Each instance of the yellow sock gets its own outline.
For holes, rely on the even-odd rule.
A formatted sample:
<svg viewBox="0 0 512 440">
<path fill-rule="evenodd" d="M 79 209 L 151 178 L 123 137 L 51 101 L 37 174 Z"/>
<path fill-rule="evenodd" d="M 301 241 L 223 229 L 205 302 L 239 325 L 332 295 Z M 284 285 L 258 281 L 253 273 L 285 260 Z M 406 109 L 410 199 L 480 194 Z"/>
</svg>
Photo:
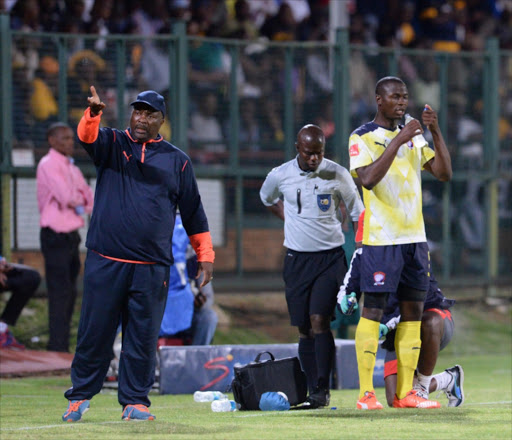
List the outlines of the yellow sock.
<svg viewBox="0 0 512 440">
<path fill-rule="evenodd" d="M 360 386 L 360 391 L 359 398 L 363 397 L 365 391 L 374 391 L 373 382 L 373 376 L 376 357 L 376 353 L 378 348 L 379 322 L 374 321 L 361 317 L 356 329 L 355 338 L 355 345 L 357 358 Z"/>
<path fill-rule="evenodd" d="M 398 323 L 395 339 L 395 347 L 397 358 L 397 381 L 396 394 L 399 400 L 404 398 L 408 392 L 413 388 L 413 379 L 419 356 L 421 347 L 420 331 L 421 321 L 409 321 Z"/>
</svg>

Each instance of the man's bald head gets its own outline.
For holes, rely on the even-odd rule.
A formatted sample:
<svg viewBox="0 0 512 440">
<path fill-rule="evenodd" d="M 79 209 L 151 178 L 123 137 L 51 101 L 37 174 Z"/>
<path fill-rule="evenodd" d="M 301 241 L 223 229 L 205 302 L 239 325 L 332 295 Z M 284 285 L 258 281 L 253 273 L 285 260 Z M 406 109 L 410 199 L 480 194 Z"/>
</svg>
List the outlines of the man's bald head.
<svg viewBox="0 0 512 440">
<path fill-rule="evenodd" d="M 305 171 L 315 171 L 323 160 L 325 143 L 325 136 L 322 130 L 319 126 L 311 124 L 306 125 L 298 132 L 296 145 L 296 149 L 298 153 L 298 162 L 301 169 Z"/>
<path fill-rule="evenodd" d="M 312 124 L 308 124 L 301 128 L 302 129 L 298 132 L 297 139 L 297 144 L 301 143 L 305 143 L 309 144 L 319 142 L 323 143 L 325 146 L 325 136 L 322 130 L 319 126 Z"/>
</svg>

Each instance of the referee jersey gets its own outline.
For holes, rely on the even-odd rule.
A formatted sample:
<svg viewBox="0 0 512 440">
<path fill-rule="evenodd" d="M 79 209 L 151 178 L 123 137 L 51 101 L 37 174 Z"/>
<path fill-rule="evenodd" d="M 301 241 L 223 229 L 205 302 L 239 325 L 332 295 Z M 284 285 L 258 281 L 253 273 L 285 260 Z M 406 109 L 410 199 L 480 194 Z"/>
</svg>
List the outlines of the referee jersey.
<svg viewBox="0 0 512 440">
<path fill-rule="evenodd" d="M 300 168 L 297 157 L 273 169 L 267 176 L 260 191 L 260 198 L 265 206 L 272 206 L 282 199 L 284 206 L 285 221 L 284 228 L 284 246 L 290 249 L 301 252 L 316 252 L 332 249 L 343 245 L 345 241 L 342 229 L 342 217 L 340 209 L 340 202 L 344 202 L 351 220 L 356 223 L 364 208 L 355 184 L 347 169 L 332 161 L 324 158 L 315 171 L 304 171 Z"/>
</svg>

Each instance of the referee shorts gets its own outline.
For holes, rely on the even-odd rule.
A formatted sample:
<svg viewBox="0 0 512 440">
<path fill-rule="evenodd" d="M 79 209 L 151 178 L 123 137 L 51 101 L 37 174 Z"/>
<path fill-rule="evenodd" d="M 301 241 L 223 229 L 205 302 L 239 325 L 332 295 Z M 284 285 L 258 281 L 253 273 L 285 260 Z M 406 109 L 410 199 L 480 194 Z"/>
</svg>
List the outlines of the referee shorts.
<svg viewBox="0 0 512 440">
<path fill-rule="evenodd" d="M 446 309 L 431 308 L 424 311 L 425 312 L 429 311 L 437 313 L 441 316 L 443 320 L 444 330 L 440 345 L 440 351 L 444 349 L 452 339 L 454 332 L 454 325 L 453 318 L 450 311 Z M 397 374 L 397 362 L 396 351 L 387 351 L 386 349 L 384 368 L 384 378 L 388 377 L 386 376 Z"/>
<path fill-rule="evenodd" d="M 310 324 L 310 315 L 316 314 L 324 316 L 333 316 L 337 300 L 337 294 L 347 270 L 347 264 L 344 250 L 341 246 L 330 250 L 317 252 L 299 252 L 288 249 L 284 260 L 283 273 L 288 309 L 292 326 L 302 327 Z"/>
</svg>

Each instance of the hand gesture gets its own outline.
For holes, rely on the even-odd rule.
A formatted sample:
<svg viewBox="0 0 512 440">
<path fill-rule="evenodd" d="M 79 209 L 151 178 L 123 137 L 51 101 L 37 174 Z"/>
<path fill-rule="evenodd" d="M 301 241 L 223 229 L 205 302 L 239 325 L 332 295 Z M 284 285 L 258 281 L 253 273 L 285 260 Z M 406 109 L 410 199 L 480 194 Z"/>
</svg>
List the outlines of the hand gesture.
<svg viewBox="0 0 512 440">
<path fill-rule="evenodd" d="M 198 267 L 196 277 L 195 276 L 196 279 L 200 277 L 201 273 L 203 274 L 203 278 L 202 282 L 199 287 L 201 288 L 202 287 L 209 283 L 213 278 L 213 263 L 209 262 L 198 262 Z"/>
<path fill-rule="evenodd" d="M 402 144 L 406 143 L 411 140 L 414 136 L 425 133 L 423 129 L 420 122 L 416 119 L 412 119 L 407 123 L 397 136 L 401 136 Z"/>
<path fill-rule="evenodd" d="M 390 329 L 384 324 L 379 324 L 379 339 L 387 335 Z"/>
<path fill-rule="evenodd" d="M 424 125 L 431 131 L 439 129 L 437 113 L 427 104 L 425 104 L 424 110 L 422 114 L 422 120 Z"/>
<path fill-rule="evenodd" d="M 342 295 L 338 300 L 341 311 L 344 315 L 350 315 L 356 310 L 359 308 L 356 297 L 356 294 L 357 293 L 353 292 L 349 295 L 345 295 L 347 294 Z M 357 301 L 353 304 L 353 308 L 351 302 L 350 303 L 349 298 L 353 298 Z"/>
<path fill-rule="evenodd" d="M 99 115 L 102 110 L 106 107 L 105 103 L 102 102 L 99 97 L 94 86 L 91 86 L 90 89 L 92 96 L 87 98 L 89 104 L 91 115 L 91 116 L 95 116 Z"/>
</svg>

